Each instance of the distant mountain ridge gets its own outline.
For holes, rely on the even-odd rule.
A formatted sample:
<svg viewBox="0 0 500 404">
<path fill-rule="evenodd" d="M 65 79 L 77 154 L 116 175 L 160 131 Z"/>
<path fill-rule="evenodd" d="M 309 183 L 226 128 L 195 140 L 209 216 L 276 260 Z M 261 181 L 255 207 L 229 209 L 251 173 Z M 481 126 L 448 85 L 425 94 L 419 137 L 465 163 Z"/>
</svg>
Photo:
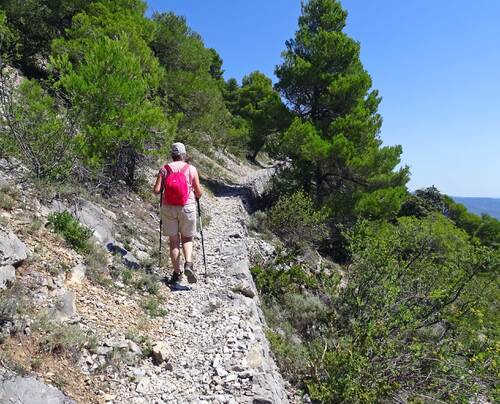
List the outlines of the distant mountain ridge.
<svg viewBox="0 0 500 404">
<path fill-rule="evenodd" d="M 462 204 L 471 212 L 480 215 L 485 213 L 498 219 L 500 219 L 500 198 L 469 197 L 451 196 L 456 202 Z"/>
</svg>

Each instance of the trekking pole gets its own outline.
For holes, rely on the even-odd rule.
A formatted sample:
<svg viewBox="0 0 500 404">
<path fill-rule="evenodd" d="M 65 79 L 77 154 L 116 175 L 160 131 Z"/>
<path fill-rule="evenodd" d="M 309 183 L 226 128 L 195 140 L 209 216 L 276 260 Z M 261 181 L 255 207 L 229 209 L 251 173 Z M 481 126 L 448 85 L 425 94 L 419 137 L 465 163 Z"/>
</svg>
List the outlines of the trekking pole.
<svg viewBox="0 0 500 404">
<path fill-rule="evenodd" d="M 204 243 L 203 229 L 201 211 L 200 203 L 199 199 L 196 199 L 197 203 L 198 213 L 199 217 L 200 229 L 201 238 L 204 263 L 205 272 L 204 277 L 205 277 L 205 281 L 206 283 L 207 273 L 207 268 L 206 255 Z"/>
<path fill-rule="evenodd" d="M 158 269 L 161 270 L 162 247 L 162 217 L 161 206 L 163 198 L 163 186 L 160 193 L 159 213 L 160 217 L 159 242 L 159 265 Z"/>
</svg>

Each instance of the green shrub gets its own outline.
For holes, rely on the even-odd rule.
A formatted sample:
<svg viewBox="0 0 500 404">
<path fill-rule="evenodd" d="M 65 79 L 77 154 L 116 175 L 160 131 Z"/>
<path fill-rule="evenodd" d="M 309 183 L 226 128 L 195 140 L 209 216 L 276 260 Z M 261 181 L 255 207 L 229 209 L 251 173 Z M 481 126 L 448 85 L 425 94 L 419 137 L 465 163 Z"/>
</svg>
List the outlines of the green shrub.
<svg viewBox="0 0 500 404">
<path fill-rule="evenodd" d="M 257 266 L 251 268 L 251 272 L 254 278 L 259 293 L 275 298 L 281 298 L 286 294 L 299 292 L 305 288 L 312 289 L 316 289 L 319 285 L 318 281 L 314 276 L 310 274 L 299 265 L 291 265 L 289 268 L 277 266 L 265 266 L 267 267 Z"/>
<path fill-rule="evenodd" d="M 336 313 L 324 343 L 311 347 L 313 370 L 306 382 L 310 397 L 321 402 L 379 402 L 404 392 L 406 399 L 412 402 L 441 401 L 448 402 L 469 402 L 478 393 L 493 400 L 495 390 L 494 383 L 498 353 L 495 346 L 499 333 L 492 319 L 498 317 L 498 310 L 493 302 L 498 301 L 498 290 L 491 285 L 498 276 L 500 253 L 470 242 L 466 233 L 456 228 L 453 223 L 438 213 L 421 220 L 407 217 L 399 219 L 397 224 L 360 222 L 347 236 L 353 261 L 347 272 L 347 286 L 332 297 Z"/>
<path fill-rule="evenodd" d="M 133 278 L 133 271 L 129 269 L 125 269 L 121 272 L 121 276 L 125 284 L 130 284 Z"/>
<path fill-rule="evenodd" d="M 159 281 L 157 277 L 149 274 L 143 273 L 139 279 L 135 282 L 135 287 L 139 290 L 144 291 L 152 295 L 156 295 L 159 291 Z"/>
<path fill-rule="evenodd" d="M 267 216 L 265 212 L 259 210 L 253 213 L 248 223 L 248 228 L 256 232 L 261 233 L 267 230 Z"/>
<path fill-rule="evenodd" d="M 300 343 L 300 341 L 296 337 L 291 339 L 289 335 L 283 335 L 277 332 L 271 330 L 267 330 L 266 334 L 271 346 L 273 352 L 276 357 L 281 372 L 291 383 L 301 383 L 303 378 L 307 376 L 308 360 L 309 355 L 306 346 Z"/>
<path fill-rule="evenodd" d="M 324 239 L 328 234 L 327 228 L 325 224 L 328 216 L 326 209 L 316 209 L 311 198 L 302 191 L 298 191 L 291 195 L 281 197 L 275 205 L 270 208 L 267 214 L 267 220 L 270 230 L 277 235 L 288 244 L 294 246 L 300 246 L 309 243 L 315 243 Z"/>
<path fill-rule="evenodd" d="M 41 339 L 40 344 L 42 350 L 55 354 L 67 354 L 71 356 L 79 353 L 83 347 L 88 341 L 88 335 L 77 325 L 64 325 L 56 325 Z"/>
<path fill-rule="evenodd" d="M 284 296 L 282 307 L 287 314 L 287 318 L 299 335 L 306 336 L 309 340 L 314 336 L 318 336 L 325 326 L 330 315 L 331 310 L 318 296 L 311 293 L 306 290 L 301 293 L 289 293 Z"/>
<path fill-rule="evenodd" d="M 105 287 L 109 286 L 112 282 L 108 269 L 108 254 L 106 250 L 102 247 L 98 245 L 91 240 L 87 240 L 87 245 L 85 249 L 85 262 L 87 269 L 87 275 L 89 279 L 98 284 Z"/>
<path fill-rule="evenodd" d="M 42 366 L 43 362 L 42 358 L 33 358 L 30 360 L 30 364 L 31 370 L 36 371 L 40 370 L 41 366 Z"/>
<path fill-rule="evenodd" d="M 310 332 L 316 329 L 323 329 L 320 324 L 323 314 L 321 313 L 326 307 L 307 292 L 303 297 L 300 293 L 294 293 L 289 295 L 285 295 L 283 299 L 270 298 L 266 295 L 262 295 L 262 304 L 267 323 L 270 328 L 266 333 L 281 372 L 290 382 L 301 387 L 304 381 L 309 375 L 309 369 L 311 361 L 310 348 L 311 343 L 317 336 L 317 332 Z M 307 302 L 311 298 L 315 301 L 311 304 Z M 307 307 L 304 311 L 303 302 Z"/>
<path fill-rule="evenodd" d="M 14 284 L 12 287 L 0 293 L 0 329 L 4 327 L 7 323 L 11 323 L 21 314 L 25 311 L 26 305 L 25 299 L 24 297 L 26 293 L 18 284 Z"/>
<path fill-rule="evenodd" d="M 42 351 L 54 354 L 67 356 L 76 360 L 84 346 L 90 346 L 95 343 L 95 335 L 81 329 L 79 325 L 59 323 L 52 321 L 47 311 L 40 311 L 36 317 L 32 325 L 32 330 L 40 334 L 41 337 L 39 341 L 40 347 Z"/>
<path fill-rule="evenodd" d="M 0 208 L 9 211 L 13 209 L 15 205 L 15 203 L 14 199 L 10 196 L 4 193 L 0 193 Z"/>
<path fill-rule="evenodd" d="M 14 60 L 18 58 L 19 54 L 18 54 L 20 45 L 19 40 L 19 34 L 9 26 L 7 16 L 5 10 L 0 10 L 0 42 L 1 46 L 0 53 L 0 57 L 4 62 L 10 63 Z"/>
<path fill-rule="evenodd" d="M 53 228 L 55 232 L 61 234 L 67 242 L 73 246 L 78 252 L 85 252 L 89 250 L 88 240 L 92 235 L 92 231 L 79 223 L 77 219 L 71 215 L 68 211 L 60 212 L 49 214 L 48 221 Z"/>
<path fill-rule="evenodd" d="M 13 209 L 19 196 L 19 192 L 16 187 L 6 186 L 1 186 L 0 189 L 0 209 L 9 210 L 9 211 Z"/>
<path fill-rule="evenodd" d="M 157 296 L 152 296 L 148 298 L 141 304 L 141 307 L 152 317 L 161 317 L 166 315 L 167 311 L 164 309 L 160 307 L 160 306 L 162 302 Z"/>
<path fill-rule="evenodd" d="M 136 343 L 141 347 L 142 353 L 142 357 L 145 358 L 151 356 L 152 352 L 152 345 L 153 345 L 149 337 L 146 335 L 140 334 L 136 332 L 138 331 L 132 330 L 128 330 L 125 336 L 126 338 Z"/>
<path fill-rule="evenodd" d="M 258 210 L 251 215 L 248 222 L 248 226 L 249 230 L 254 232 L 259 233 L 259 235 L 262 239 L 270 241 L 274 238 L 273 234 L 270 229 L 266 212 Z"/>
<path fill-rule="evenodd" d="M 428 216 L 433 212 L 437 212 L 441 213 L 452 220 L 456 226 L 466 231 L 471 237 L 476 238 L 485 245 L 496 248 L 500 245 L 500 221 L 486 214 L 480 216 L 468 211 L 464 205 L 457 203 L 450 197 L 440 193 L 438 189 L 434 187 L 430 187 L 415 191 L 415 195 L 410 195 L 402 206 L 398 216 L 414 216 L 418 218 L 422 218 Z"/>
<path fill-rule="evenodd" d="M 315 402 L 335 403 L 348 402 L 379 402 L 392 399 L 409 402 L 469 402 L 480 394 L 495 402 L 495 382 L 499 357 L 498 344 L 498 270 L 500 266 L 500 253 L 471 240 L 469 236 L 441 214 L 431 212 L 424 220 L 405 216 L 394 223 L 361 221 L 345 234 L 352 262 L 344 268 L 344 285 L 339 289 L 337 275 L 313 275 L 293 263 L 290 257 L 281 254 L 267 266 L 256 266 L 251 270 L 260 294 L 269 328 L 268 337 L 283 374 L 300 388 L 304 389 Z"/>
<path fill-rule="evenodd" d="M 7 98 L 6 107 L 9 112 L 0 122 L 4 125 L 5 132 L 0 138 L 0 148 L 5 148 L 18 157 L 29 167 L 35 177 L 58 181 L 66 180 L 71 174 L 74 161 L 72 131 L 65 116 L 65 111 L 61 111 L 54 98 L 50 95 L 34 80 L 25 80 L 15 92 L 15 96 Z"/>
<path fill-rule="evenodd" d="M 39 218 L 35 216 L 33 216 L 31 220 L 31 222 L 28 228 L 28 233 L 31 234 L 37 233 L 42 227 L 43 225 L 43 221 Z"/>
<path fill-rule="evenodd" d="M 75 139 L 80 154 L 87 165 L 98 175 L 103 174 L 102 180 L 122 179 L 130 186 L 134 185 L 139 164 L 144 155 L 169 143 L 174 127 L 157 103 L 152 100 L 151 94 L 158 84 L 160 71 L 158 63 L 144 40 L 133 31 L 135 27 L 131 26 L 127 28 L 127 35 L 119 33 L 114 34 L 110 37 L 103 35 L 81 43 L 70 40 L 64 45 L 65 38 L 59 40 L 59 50 L 67 50 L 69 45 L 81 46 L 84 42 L 84 49 L 79 49 L 80 64 L 69 64 L 67 53 L 52 61 L 60 73 L 58 85 L 65 90 L 72 104 L 72 113 L 81 123 L 81 129 Z M 88 30 L 87 35 L 97 28 L 90 21 L 81 18 L 79 28 Z M 98 15 L 95 20 L 101 19 L 102 25 L 110 24 L 105 15 Z M 84 29 L 83 24 L 89 24 Z"/>
</svg>

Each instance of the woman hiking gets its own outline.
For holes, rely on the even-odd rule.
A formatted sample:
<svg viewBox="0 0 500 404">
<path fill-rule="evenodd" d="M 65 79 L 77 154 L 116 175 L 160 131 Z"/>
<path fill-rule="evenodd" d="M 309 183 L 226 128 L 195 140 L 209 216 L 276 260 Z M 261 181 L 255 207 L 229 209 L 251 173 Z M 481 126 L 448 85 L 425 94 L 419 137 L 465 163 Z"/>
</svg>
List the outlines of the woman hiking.
<svg viewBox="0 0 500 404">
<path fill-rule="evenodd" d="M 197 169 L 186 162 L 186 149 L 184 143 L 172 143 L 171 151 L 172 162 L 165 165 L 159 171 L 154 188 L 154 193 L 159 194 L 163 192 L 161 203 L 162 230 L 169 238 L 170 256 L 174 271 L 170 280 L 170 284 L 175 284 L 181 280 L 182 274 L 180 259 L 180 248 L 181 242 L 185 261 L 184 266 L 184 272 L 189 283 L 195 283 L 197 280 L 192 260 L 193 238 L 196 232 L 196 200 L 203 196 Z"/>
</svg>

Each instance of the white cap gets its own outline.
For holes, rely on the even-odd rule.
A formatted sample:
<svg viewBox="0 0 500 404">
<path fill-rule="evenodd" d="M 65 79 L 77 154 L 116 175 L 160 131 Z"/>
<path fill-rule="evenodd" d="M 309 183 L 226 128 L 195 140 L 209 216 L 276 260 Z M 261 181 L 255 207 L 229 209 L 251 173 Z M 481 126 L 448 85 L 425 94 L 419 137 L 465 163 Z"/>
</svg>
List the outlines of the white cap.
<svg viewBox="0 0 500 404">
<path fill-rule="evenodd" d="M 184 144 L 179 142 L 175 143 L 173 143 L 171 147 L 171 155 L 176 156 L 183 155 L 181 154 L 186 154 L 186 149 Z"/>
</svg>

